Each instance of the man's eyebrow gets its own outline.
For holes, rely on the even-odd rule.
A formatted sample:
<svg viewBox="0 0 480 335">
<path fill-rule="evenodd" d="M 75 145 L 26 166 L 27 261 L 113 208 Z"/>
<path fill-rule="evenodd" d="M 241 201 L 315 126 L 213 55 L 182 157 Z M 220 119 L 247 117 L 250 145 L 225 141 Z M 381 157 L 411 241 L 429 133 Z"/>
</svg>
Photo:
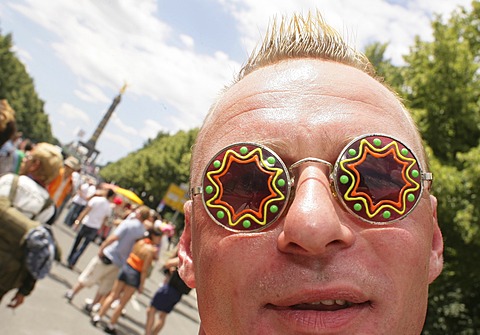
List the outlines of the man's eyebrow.
<svg viewBox="0 0 480 335">
<path fill-rule="evenodd" d="M 256 143 L 267 147 L 277 153 L 280 152 L 288 152 L 290 148 L 291 150 L 291 145 L 288 145 L 286 141 L 282 139 L 261 139 L 257 140 L 252 140 L 253 143 Z"/>
</svg>

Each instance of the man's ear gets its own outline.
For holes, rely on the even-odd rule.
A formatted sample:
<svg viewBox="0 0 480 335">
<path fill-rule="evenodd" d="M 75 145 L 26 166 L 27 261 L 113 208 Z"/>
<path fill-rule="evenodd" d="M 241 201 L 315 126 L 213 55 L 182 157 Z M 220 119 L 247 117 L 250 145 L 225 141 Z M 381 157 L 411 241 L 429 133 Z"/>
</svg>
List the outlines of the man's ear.
<svg viewBox="0 0 480 335">
<path fill-rule="evenodd" d="M 433 213 L 433 231 L 432 248 L 430 257 L 429 270 L 429 274 L 428 278 L 430 283 L 434 281 L 438 277 L 441 272 L 443 268 L 443 241 L 442 234 L 439 227 L 438 223 L 437 214 L 437 199 L 432 195 L 430 195 L 430 199 Z"/>
<path fill-rule="evenodd" d="M 188 200 L 184 205 L 185 226 L 179 242 L 178 254 L 180 262 L 179 265 L 179 273 L 182 278 L 187 285 L 191 288 L 196 288 L 195 277 L 193 260 L 192 253 L 192 238 L 191 234 L 192 232 L 191 228 L 192 218 L 192 207 L 193 203 L 192 200 Z"/>
</svg>

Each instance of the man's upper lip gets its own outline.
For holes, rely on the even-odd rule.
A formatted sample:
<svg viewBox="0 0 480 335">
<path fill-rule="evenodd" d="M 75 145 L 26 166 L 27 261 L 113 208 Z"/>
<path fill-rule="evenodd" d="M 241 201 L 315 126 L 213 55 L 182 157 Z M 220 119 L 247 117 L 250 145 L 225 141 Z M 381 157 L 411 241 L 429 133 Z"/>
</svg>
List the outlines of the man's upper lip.
<svg viewBox="0 0 480 335">
<path fill-rule="evenodd" d="M 272 305 L 278 307 L 288 307 L 301 304 L 311 304 L 329 300 L 339 300 L 354 304 L 362 304 L 370 301 L 367 295 L 361 291 L 355 288 L 339 287 L 330 287 L 327 289 L 308 289 L 290 292 L 280 297 L 268 302 L 268 305 Z"/>
</svg>

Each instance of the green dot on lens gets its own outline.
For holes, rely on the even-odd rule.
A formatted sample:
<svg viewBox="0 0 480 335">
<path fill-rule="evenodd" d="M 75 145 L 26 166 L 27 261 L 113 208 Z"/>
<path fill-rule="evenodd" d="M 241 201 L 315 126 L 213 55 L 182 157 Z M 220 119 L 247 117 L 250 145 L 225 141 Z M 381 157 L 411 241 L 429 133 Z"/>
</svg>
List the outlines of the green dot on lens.
<svg viewBox="0 0 480 335">
<path fill-rule="evenodd" d="M 412 175 L 415 179 L 416 178 L 419 176 L 419 171 L 417 170 L 412 170 Z"/>
<path fill-rule="evenodd" d="M 411 194 L 410 193 L 407 197 L 407 199 L 409 202 L 413 202 L 415 199 L 415 195 Z"/>
<path fill-rule="evenodd" d="M 219 160 L 215 160 L 213 163 L 213 165 L 215 168 L 219 168 L 221 166 L 221 162 Z"/>
<path fill-rule="evenodd" d="M 362 205 L 358 203 L 356 203 L 353 207 L 355 211 L 360 211 L 362 209 Z"/>
<path fill-rule="evenodd" d="M 248 153 L 248 148 L 244 146 L 240 148 L 240 152 L 241 154 L 245 154 Z"/>
<path fill-rule="evenodd" d="M 353 156 L 356 155 L 356 150 L 354 149 L 349 149 L 348 151 L 349 155 Z"/>
<path fill-rule="evenodd" d="M 276 205 L 272 205 L 270 208 L 270 212 L 273 213 L 279 212 L 278 211 L 278 207 Z"/>
<path fill-rule="evenodd" d="M 244 220 L 243 223 L 243 227 L 246 228 L 250 228 L 251 226 L 251 222 L 248 220 Z"/>
<path fill-rule="evenodd" d="M 391 217 L 391 213 L 390 211 L 386 211 L 383 213 L 383 217 L 386 219 L 389 219 Z"/>
<path fill-rule="evenodd" d="M 222 211 L 218 211 L 217 214 L 217 218 L 219 219 L 223 219 L 225 217 L 225 213 Z"/>
<path fill-rule="evenodd" d="M 213 187 L 211 186 L 207 186 L 205 189 L 205 190 L 207 194 L 211 194 L 213 191 Z"/>
<path fill-rule="evenodd" d="M 342 175 L 339 180 L 341 180 L 339 181 L 343 184 L 345 184 L 349 182 L 349 180 L 348 176 L 344 175 Z"/>
<path fill-rule="evenodd" d="M 409 155 L 408 154 L 408 149 L 404 148 L 401 150 L 401 153 L 405 156 Z"/>
<path fill-rule="evenodd" d="M 276 161 L 277 160 L 273 157 L 268 157 L 267 161 L 270 165 L 274 165 Z"/>
<path fill-rule="evenodd" d="M 380 139 L 376 138 L 373 140 L 373 144 L 376 146 L 379 146 L 383 143 L 382 142 Z"/>
<path fill-rule="evenodd" d="M 281 187 L 285 186 L 286 183 L 284 179 L 280 179 L 277 181 L 277 185 Z"/>
</svg>

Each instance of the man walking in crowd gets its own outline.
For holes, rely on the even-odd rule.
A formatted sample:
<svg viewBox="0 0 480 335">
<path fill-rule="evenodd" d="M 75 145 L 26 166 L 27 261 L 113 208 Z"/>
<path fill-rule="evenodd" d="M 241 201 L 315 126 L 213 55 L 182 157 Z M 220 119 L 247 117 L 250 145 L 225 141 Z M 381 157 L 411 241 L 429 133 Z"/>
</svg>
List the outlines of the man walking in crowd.
<svg viewBox="0 0 480 335">
<path fill-rule="evenodd" d="M 442 272 L 443 242 L 436 215 L 436 198 L 428 192 L 432 178 L 420 136 L 411 117 L 397 97 L 375 77 L 373 68 L 365 56 L 349 47 L 318 13 L 275 21 L 262 44 L 251 56 L 233 85 L 224 91 L 212 107 L 196 139 L 191 158 L 191 199 L 185 205 L 185 227 L 179 246 L 180 274 L 189 287 L 196 288 L 201 325 L 199 334 L 362 334 L 417 335 L 421 333 L 427 309 L 429 284 Z"/>
<path fill-rule="evenodd" d="M 28 218 L 44 223 L 52 223 L 55 210 L 53 203 L 49 202 L 49 195 L 45 187 L 50 182 L 56 177 L 62 164 L 62 157 L 58 148 L 48 143 L 38 143 L 23 160 L 20 169 L 20 176 L 18 176 L 15 194 L 12 200 L 12 205 Z M 19 288 L 8 306 L 14 308 L 23 303 L 24 297 L 30 294 L 35 286 L 36 280 L 27 269 L 24 260 L 24 246 L 19 243 L 14 247 L 2 248 L 3 241 L 0 245 L 0 291 L 0 301 L 5 293 L 14 288 Z M 16 176 L 12 173 L 0 176 L 0 197 L 9 197 Z M 7 242 L 12 231 L 0 230 L 1 239 Z M 0 225 L 3 227 L 0 216 Z M 14 269 L 10 271 L 6 269 Z"/>
<path fill-rule="evenodd" d="M 63 222 L 68 226 L 72 226 L 79 215 L 87 205 L 89 199 L 95 194 L 96 190 L 95 182 L 93 178 L 88 178 L 86 182 L 81 184 L 77 191 L 76 195 L 72 199 L 72 205 Z"/>
<path fill-rule="evenodd" d="M 122 221 L 112 234 L 109 235 L 99 248 L 98 255 L 94 257 L 80 275 L 77 282 L 72 289 L 64 293 L 69 303 L 77 293 L 85 287 L 90 287 L 95 284 L 99 285 L 96 295 L 91 303 L 85 307 L 87 311 L 91 311 L 93 306 L 96 304 L 110 292 L 121 268 L 125 263 L 135 242 L 143 236 L 147 228 L 151 224 L 146 221 L 150 216 L 150 209 L 146 206 L 140 206 L 135 210 L 135 215 Z"/>
<path fill-rule="evenodd" d="M 95 239 L 98 230 L 108 219 L 112 212 L 111 201 L 112 203 L 115 196 L 114 190 L 109 189 L 104 196 L 95 196 L 88 202 L 87 206 L 80 214 L 75 223 L 77 225 L 81 224 L 81 227 L 72 246 L 67 262 L 70 269 L 73 269 L 79 258 L 87 247 L 89 243 Z"/>
</svg>

